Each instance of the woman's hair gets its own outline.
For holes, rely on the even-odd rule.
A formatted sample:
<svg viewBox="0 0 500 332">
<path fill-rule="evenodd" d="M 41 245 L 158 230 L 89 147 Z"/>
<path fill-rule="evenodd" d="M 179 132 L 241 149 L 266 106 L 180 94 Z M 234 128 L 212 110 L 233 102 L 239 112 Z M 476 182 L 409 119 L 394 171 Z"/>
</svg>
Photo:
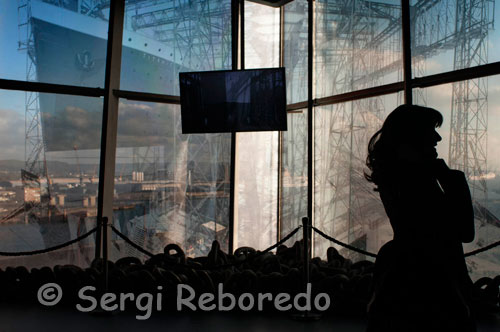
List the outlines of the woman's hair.
<svg viewBox="0 0 500 332">
<path fill-rule="evenodd" d="M 434 109 L 426 107 L 414 105 L 401 105 L 388 115 L 381 129 L 376 132 L 371 138 L 368 145 L 368 155 L 365 163 L 372 173 L 369 174 L 365 172 L 365 178 L 377 186 L 391 175 L 396 167 L 398 146 L 402 142 L 417 142 L 420 136 L 418 134 L 430 127 L 435 128 L 441 126 L 443 119 L 441 113 Z"/>
</svg>

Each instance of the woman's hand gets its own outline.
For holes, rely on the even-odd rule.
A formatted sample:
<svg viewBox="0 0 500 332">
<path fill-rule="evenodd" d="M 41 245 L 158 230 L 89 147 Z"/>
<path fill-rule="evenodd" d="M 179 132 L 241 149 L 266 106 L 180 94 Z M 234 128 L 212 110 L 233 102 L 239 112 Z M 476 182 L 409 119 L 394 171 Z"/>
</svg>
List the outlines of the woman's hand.
<svg viewBox="0 0 500 332">
<path fill-rule="evenodd" d="M 451 170 L 443 159 L 437 158 L 434 162 L 434 173 L 437 179 L 440 180 L 444 180 Z"/>
</svg>

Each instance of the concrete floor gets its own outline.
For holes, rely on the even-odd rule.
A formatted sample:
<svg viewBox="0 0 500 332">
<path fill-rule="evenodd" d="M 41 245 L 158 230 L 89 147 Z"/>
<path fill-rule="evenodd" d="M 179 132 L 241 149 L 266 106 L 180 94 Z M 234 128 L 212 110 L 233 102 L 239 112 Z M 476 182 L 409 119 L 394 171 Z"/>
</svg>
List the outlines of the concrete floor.
<svg viewBox="0 0 500 332">
<path fill-rule="evenodd" d="M 265 332 L 269 331 L 276 332 L 323 331 L 354 332 L 361 332 L 365 330 L 365 322 L 363 318 L 325 316 L 317 321 L 299 321 L 291 319 L 289 315 L 285 314 L 270 315 L 261 313 L 221 313 L 213 312 L 209 313 L 167 312 L 154 312 L 148 320 L 137 320 L 133 313 L 120 313 L 101 315 L 82 313 L 74 309 L 52 308 L 46 308 L 39 306 L 26 307 L 18 306 L 1 306 L 0 311 L 0 332 L 25 331 L 57 331 L 75 332 L 84 331 L 102 332 L 117 331 L 192 331 L 209 332 L 214 331 L 233 332 Z M 500 332 L 500 316 L 496 320 L 482 321 L 478 323 L 478 332 Z"/>
</svg>

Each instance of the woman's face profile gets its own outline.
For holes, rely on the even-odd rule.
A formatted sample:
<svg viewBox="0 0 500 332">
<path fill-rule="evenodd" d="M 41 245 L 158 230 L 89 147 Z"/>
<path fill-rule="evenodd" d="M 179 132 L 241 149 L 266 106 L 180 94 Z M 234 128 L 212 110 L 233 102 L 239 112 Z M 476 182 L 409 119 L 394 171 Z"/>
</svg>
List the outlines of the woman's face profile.
<svg viewBox="0 0 500 332">
<path fill-rule="evenodd" d="M 404 162 L 414 164 L 425 164 L 434 161 L 438 156 L 436 148 L 438 142 L 442 140 L 442 138 L 433 126 L 422 128 L 415 128 L 415 130 L 409 130 L 407 139 L 401 140 L 398 150 L 399 159 Z"/>
</svg>

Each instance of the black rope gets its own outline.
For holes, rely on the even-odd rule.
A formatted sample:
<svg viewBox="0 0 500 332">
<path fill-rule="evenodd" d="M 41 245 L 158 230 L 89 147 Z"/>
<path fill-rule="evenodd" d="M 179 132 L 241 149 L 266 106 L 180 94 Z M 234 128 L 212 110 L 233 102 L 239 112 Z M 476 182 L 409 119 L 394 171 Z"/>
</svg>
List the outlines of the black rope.
<svg viewBox="0 0 500 332">
<path fill-rule="evenodd" d="M 372 257 L 377 257 L 377 255 L 355 247 L 335 239 L 327 235 L 318 229 L 316 227 L 312 226 L 313 230 L 315 230 L 318 234 L 322 236 L 326 239 L 339 245 L 356 252 Z"/>
<path fill-rule="evenodd" d="M 273 245 L 264 250 L 257 253 L 244 259 L 244 260 L 231 263 L 223 264 L 219 265 L 209 266 L 200 267 L 186 264 L 179 263 L 175 263 L 172 265 L 178 265 L 190 268 L 205 270 L 219 269 L 232 267 L 243 264 L 260 256 L 261 256 L 277 247 L 285 242 L 298 232 L 302 226 L 299 226 L 282 239 Z M 119 231 L 112 225 L 110 225 L 111 229 L 121 238 L 136 249 L 142 253 L 150 257 L 156 256 L 155 255 L 139 246 L 126 236 Z"/>
<path fill-rule="evenodd" d="M 110 225 L 110 226 L 113 231 L 117 235 L 130 245 L 140 252 L 150 257 L 156 256 L 155 255 L 148 251 L 144 249 L 140 246 L 135 243 L 123 234 L 116 229 L 113 225 Z"/>
<path fill-rule="evenodd" d="M 20 252 L 0 252 L 0 256 L 27 256 L 46 253 L 60 249 L 69 246 L 86 238 L 96 231 L 98 227 L 94 228 L 88 232 L 76 238 L 65 243 L 48 248 L 39 250 Z"/>
<path fill-rule="evenodd" d="M 328 240 L 346 248 L 359 253 L 372 257 L 376 258 L 378 256 L 377 255 L 355 247 L 335 239 L 327 235 L 315 227 L 313 225 L 312 227 L 318 234 L 322 236 Z M 464 254 L 464 257 L 468 257 L 489 250 L 498 246 L 500 246 L 500 241 L 496 242 L 482 248 L 477 249 L 471 252 L 467 253 Z"/>
<path fill-rule="evenodd" d="M 498 241 L 482 248 L 477 249 L 471 252 L 464 254 L 465 257 L 468 257 L 488 250 L 498 246 L 500 245 L 500 241 Z"/>
</svg>

